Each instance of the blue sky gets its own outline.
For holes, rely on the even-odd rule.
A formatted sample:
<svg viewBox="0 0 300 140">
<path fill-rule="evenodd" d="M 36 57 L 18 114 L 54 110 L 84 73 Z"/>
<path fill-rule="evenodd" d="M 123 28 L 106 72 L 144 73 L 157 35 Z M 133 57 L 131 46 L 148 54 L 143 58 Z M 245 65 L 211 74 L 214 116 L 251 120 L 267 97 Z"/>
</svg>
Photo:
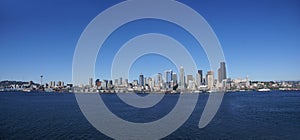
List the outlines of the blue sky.
<svg viewBox="0 0 300 140">
<path fill-rule="evenodd" d="M 218 37 L 223 49 L 227 65 L 228 75 L 233 78 L 244 77 L 248 74 L 251 80 L 300 80 L 300 57 L 299 53 L 300 49 L 300 2 L 297 0 L 230 0 L 226 1 L 218 0 L 203 0 L 195 1 L 181 0 L 181 2 L 189 6 L 201 14 L 207 21 L 213 29 Z M 72 82 L 72 64 L 73 54 L 78 40 L 82 32 L 91 20 L 101 12 L 111 6 L 120 2 L 119 0 L 46 0 L 30 0 L 26 1 L 6 0 L 0 0 L 0 80 L 30 80 L 39 81 L 39 76 L 44 75 L 45 81 L 60 80 L 67 82 Z M 171 35 L 185 45 L 192 54 L 197 64 L 198 68 L 206 71 L 209 69 L 206 56 L 201 49 L 193 49 L 197 44 L 187 35 L 183 35 L 184 31 L 171 24 L 154 20 L 143 20 L 126 24 L 115 32 L 115 36 L 124 34 L 121 38 L 117 38 L 112 35 L 98 55 L 96 66 L 96 77 L 103 79 L 108 79 L 109 73 L 105 62 L 110 63 L 105 59 L 110 59 L 118 48 L 118 44 L 135 35 L 150 32 L 159 32 Z M 130 72 L 132 77 L 142 73 L 148 76 L 175 67 L 168 60 L 159 56 L 152 55 L 148 55 L 136 61 L 133 65 Z M 156 28 L 145 28 L 147 24 Z M 131 34 L 126 34 L 129 28 L 132 32 Z M 152 69 L 145 68 L 145 64 Z"/>
</svg>

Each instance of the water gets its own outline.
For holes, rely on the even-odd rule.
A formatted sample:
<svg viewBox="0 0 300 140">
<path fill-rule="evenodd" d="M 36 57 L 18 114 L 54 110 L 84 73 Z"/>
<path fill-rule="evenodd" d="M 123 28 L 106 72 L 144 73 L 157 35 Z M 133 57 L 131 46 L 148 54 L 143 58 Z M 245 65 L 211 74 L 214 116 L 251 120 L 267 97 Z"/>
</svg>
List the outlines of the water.
<svg viewBox="0 0 300 140">
<path fill-rule="evenodd" d="M 228 93 L 225 95 L 219 111 L 209 125 L 202 129 L 198 129 L 198 123 L 208 96 L 208 94 L 201 94 L 194 112 L 185 124 L 165 139 L 279 139 L 300 139 L 300 91 L 282 92 L 278 91 L 264 93 L 252 92 L 244 92 Z M 0 139 L 110 139 L 95 129 L 85 118 L 78 107 L 74 94 L 60 93 L 12 93 L 0 92 Z M 138 122 L 149 122 L 161 118 L 169 112 L 175 104 L 179 95 L 168 95 L 157 105 L 148 109 L 136 109 L 123 103 L 114 95 L 102 95 L 107 104 L 112 110 L 117 115 L 129 121 Z"/>
</svg>

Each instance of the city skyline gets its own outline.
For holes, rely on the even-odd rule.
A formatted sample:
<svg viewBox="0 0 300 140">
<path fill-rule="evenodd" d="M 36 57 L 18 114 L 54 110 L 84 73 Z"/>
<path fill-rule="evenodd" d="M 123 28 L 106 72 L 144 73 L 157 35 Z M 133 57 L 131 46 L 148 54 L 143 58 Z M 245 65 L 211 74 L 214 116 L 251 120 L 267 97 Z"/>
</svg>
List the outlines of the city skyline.
<svg viewBox="0 0 300 140">
<path fill-rule="evenodd" d="M 129 80 L 125 77 L 120 77 L 116 79 L 109 79 L 89 78 L 88 84 L 74 85 L 74 92 L 96 92 L 101 93 L 110 92 L 108 93 L 115 92 L 147 92 L 152 93 L 163 92 L 167 93 L 169 92 L 173 93 L 185 91 L 193 92 L 212 91 L 223 91 L 232 90 L 233 82 L 234 80 L 226 77 L 226 66 L 225 62 L 220 62 L 220 66 L 218 70 L 218 76 L 217 74 L 218 79 L 215 79 L 214 72 L 212 71 L 207 71 L 206 77 L 203 77 L 203 70 L 199 70 L 194 74 L 185 73 L 183 66 L 180 66 L 179 78 L 175 72 L 174 74 L 172 69 L 166 70 L 163 73 L 159 72 L 156 74 L 151 74 L 154 76 L 146 76 L 141 73 L 139 76 L 133 79 Z M 241 82 L 248 83 L 246 88 L 250 88 L 250 82 L 247 77 L 245 80 L 241 80 Z"/>
<path fill-rule="evenodd" d="M 191 7 L 201 14 L 207 21 L 215 32 L 219 39 L 223 49 L 226 61 L 226 67 L 230 72 L 226 74 L 232 78 L 246 77 L 248 75 L 251 80 L 266 81 L 295 80 L 300 80 L 300 74 L 298 70 L 300 66 L 298 62 L 300 56 L 298 55 L 300 43 L 299 38 L 300 32 L 299 5 L 298 1 L 289 0 L 289 1 L 251 1 L 246 2 L 232 1 L 228 2 L 216 1 L 179 1 Z M 1 1 L 0 6 L 2 10 L 0 17 L 2 21 L 0 25 L 0 45 L 1 49 L 0 62 L 1 67 L 0 72 L 0 81 L 5 80 L 40 81 L 40 75 L 43 75 L 43 83 L 47 83 L 51 81 L 65 81 L 65 83 L 72 83 L 72 60 L 77 41 L 87 24 L 98 14 L 107 8 L 122 1 L 94 1 L 90 2 L 76 1 L 68 2 L 64 1 L 60 2 L 56 1 L 41 2 L 33 0 L 28 2 Z M 109 66 L 110 61 L 105 62 L 111 58 L 118 48 L 119 44 L 131 37 L 137 34 L 158 31 L 170 35 L 170 31 L 176 31 L 172 36 L 180 41 L 191 53 L 197 64 L 197 68 L 206 71 L 210 70 L 208 61 L 205 52 L 200 49 L 195 49 L 196 43 L 178 27 L 162 21 L 149 20 L 137 21 L 126 25 L 118 30 L 108 41 L 105 45 L 103 50 L 98 55 L 95 72 L 96 72 L 95 78 L 110 79 L 109 69 L 102 66 Z M 159 72 L 163 72 L 167 69 L 171 69 L 180 76 L 178 71 L 170 61 L 160 56 L 148 55 L 136 61 L 132 66 L 130 77 L 136 77 L 141 71 L 145 75 Z M 117 39 L 113 37 L 125 34 L 128 29 L 132 30 L 132 34 Z M 217 76 L 218 71 L 214 70 L 216 80 Z M 146 63 L 152 69 L 145 68 Z M 151 28 L 144 28 L 148 25 L 152 25 Z"/>
</svg>

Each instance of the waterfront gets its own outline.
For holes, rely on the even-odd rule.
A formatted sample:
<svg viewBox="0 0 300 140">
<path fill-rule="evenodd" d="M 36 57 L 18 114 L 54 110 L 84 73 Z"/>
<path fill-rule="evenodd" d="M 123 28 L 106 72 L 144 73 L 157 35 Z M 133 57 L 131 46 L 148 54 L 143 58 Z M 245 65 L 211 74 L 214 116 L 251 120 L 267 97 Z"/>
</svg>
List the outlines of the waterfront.
<svg viewBox="0 0 300 140">
<path fill-rule="evenodd" d="M 195 110 L 188 121 L 180 128 L 165 139 L 172 139 L 176 138 L 183 139 L 300 139 L 300 91 L 272 91 L 270 92 L 244 92 L 226 93 L 221 106 L 216 116 L 208 126 L 202 129 L 198 129 L 198 122 L 209 94 L 200 94 L 198 102 Z M 0 95 L 0 139 L 95 139 L 107 139 L 109 138 L 99 132 L 89 124 L 82 114 L 77 104 L 76 99 L 74 94 L 62 93 L 25 93 L 1 92 Z M 178 98 L 179 94 L 167 94 L 161 103 L 148 110 L 136 109 L 121 102 L 119 100 L 115 94 L 101 94 L 103 98 L 114 113 L 127 120 L 135 122 L 146 122 L 155 120 L 161 118 L 169 112 L 175 104 Z"/>
</svg>

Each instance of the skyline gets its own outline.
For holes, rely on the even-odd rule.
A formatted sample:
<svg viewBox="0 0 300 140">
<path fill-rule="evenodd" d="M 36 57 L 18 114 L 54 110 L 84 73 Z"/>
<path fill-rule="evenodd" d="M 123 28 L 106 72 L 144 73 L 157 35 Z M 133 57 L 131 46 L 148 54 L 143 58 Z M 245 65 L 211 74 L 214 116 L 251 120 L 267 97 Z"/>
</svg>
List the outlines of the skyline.
<svg viewBox="0 0 300 140">
<path fill-rule="evenodd" d="M 298 71 L 300 64 L 296 61 L 300 58 L 299 54 L 300 21 L 299 14 L 300 8 L 299 1 L 254 1 L 248 2 L 231 1 L 227 2 L 217 1 L 203 1 L 199 2 L 189 1 L 179 1 L 189 6 L 201 14 L 211 26 L 219 39 L 222 46 L 226 61 L 226 67 L 229 72 L 227 76 L 232 78 L 245 77 L 248 75 L 251 80 L 269 81 L 278 80 L 300 80 L 300 75 Z M 39 81 L 40 75 L 44 75 L 44 81 L 47 82 L 58 80 L 64 81 L 67 83 L 72 83 L 72 60 L 77 41 L 81 33 L 90 21 L 103 10 L 121 1 L 112 1 L 108 2 L 100 1 L 85 2 L 81 1 L 72 1 L 72 3 L 64 1 L 49 1 L 44 3 L 33 0 L 28 2 L 1 1 L 0 7 L 1 11 L 0 18 L 3 19 L 0 25 L 0 46 L 1 50 L 0 61 L 1 66 L 0 73 L 0 81 L 5 80 L 30 80 Z M 106 59 L 110 59 L 117 48 L 112 46 L 116 45 L 137 34 L 153 31 L 159 31 L 169 35 L 174 28 L 176 32 L 172 36 L 178 39 L 192 54 L 197 64 L 197 68 L 205 71 L 209 71 L 207 59 L 203 50 L 199 50 L 192 48 L 197 44 L 189 39 L 182 37 L 185 32 L 166 22 L 154 20 L 141 20 L 126 25 L 122 28 L 115 32 L 115 36 L 126 34 L 125 30 L 132 29 L 132 33 L 115 41 L 112 34 L 113 43 L 108 42 L 97 58 L 95 78 L 108 79 L 109 75 L 107 70 L 101 66 L 107 66 Z M 133 64 L 130 72 L 132 77 L 137 77 L 142 70 L 144 75 L 156 73 L 168 69 L 173 69 L 174 72 L 178 73 L 173 64 L 166 59 L 156 56 L 147 55 L 138 60 Z M 154 68 L 150 69 L 144 69 L 145 63 Z M 157 25 L 150 28 L 145 29 L 146 24 Z"/>
</svg>

